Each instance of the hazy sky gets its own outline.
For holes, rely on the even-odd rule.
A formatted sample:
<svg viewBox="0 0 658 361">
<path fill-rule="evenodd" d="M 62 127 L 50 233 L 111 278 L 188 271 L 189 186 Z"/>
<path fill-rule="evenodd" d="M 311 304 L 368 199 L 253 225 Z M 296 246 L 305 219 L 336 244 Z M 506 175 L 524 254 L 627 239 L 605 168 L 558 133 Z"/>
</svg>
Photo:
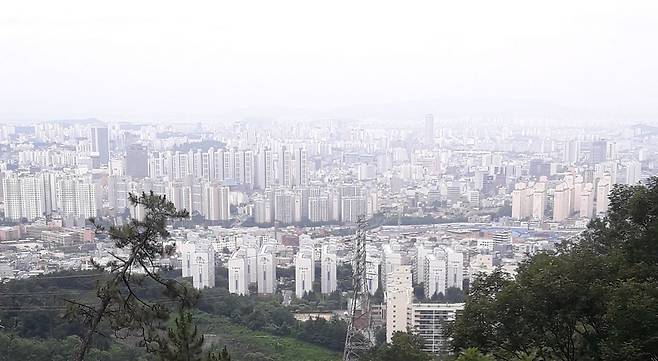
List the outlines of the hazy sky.
<svg viewBox="0 0 658 361">
<path fill-rule="evenodd" d="M 309 1 L 128 1 L 17 1 L 0 1 L 0 120 L 99 117 L 106 120 L 131 119 L 191 119 L 208 115 L 251 115 L 307 109 L 323 115 L 369 109 L 374 111 L 407 104 L 420 113 L 464 107 L 467 112 L 472 104 L 494 103 L 499 100 L 561 106 L 633 114 L 658 114 L 658 1 L 530 1 Z"/>
</svg>

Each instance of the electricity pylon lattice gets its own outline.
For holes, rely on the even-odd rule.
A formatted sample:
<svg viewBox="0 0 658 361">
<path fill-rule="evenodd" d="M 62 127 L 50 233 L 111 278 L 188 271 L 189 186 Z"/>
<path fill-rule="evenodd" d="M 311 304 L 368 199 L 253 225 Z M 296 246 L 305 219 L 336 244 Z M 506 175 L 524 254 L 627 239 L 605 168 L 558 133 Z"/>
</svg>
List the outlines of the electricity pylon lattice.
<svg viewBox="0 0 658 361">
<path fill-rule="evenodd" d="M 367 278 L 366 241 L 366 232 L 367 222 L 365 216 L 359 216 L 357 229 L 354 242 L 353 277 L 353 295 L 350 307 L 350 316 L 346 337 L 344 350 L 343 361 L 351 361 L 358 360 L 362 354 L 372 348 L 374 344 L 374 335 L 372 323 L 372 314 L 370 304 L 370 295 Z"/>
</svg>

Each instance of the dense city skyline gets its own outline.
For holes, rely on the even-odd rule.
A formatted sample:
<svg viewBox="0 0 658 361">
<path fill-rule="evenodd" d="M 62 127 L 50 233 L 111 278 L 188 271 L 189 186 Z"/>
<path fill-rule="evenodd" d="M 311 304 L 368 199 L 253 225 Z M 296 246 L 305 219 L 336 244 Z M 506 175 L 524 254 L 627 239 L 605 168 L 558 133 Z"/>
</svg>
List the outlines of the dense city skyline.
<svg viewBox="0 0 658 361">
<path fill-rule="evenodd" d="M 335 1 L 323 3 L 298 0 L 219 2 L 45 0 L 0 2 L 0 351 L 0 358 L 11 360 L 200 361 L 658 361 L 658 46 L 658 2 L 649 0 L 463 1 Z"/>
</svg>

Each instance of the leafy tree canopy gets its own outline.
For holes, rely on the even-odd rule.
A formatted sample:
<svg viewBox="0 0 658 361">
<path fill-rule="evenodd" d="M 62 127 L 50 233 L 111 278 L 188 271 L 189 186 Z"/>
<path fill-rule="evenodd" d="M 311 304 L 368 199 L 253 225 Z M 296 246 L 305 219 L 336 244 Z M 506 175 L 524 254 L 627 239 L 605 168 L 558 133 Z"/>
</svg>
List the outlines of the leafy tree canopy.
<svg viewBox="0 0 658 361">
<path fill-rule="evenodd" d="M 658 358 L 658 177 L 653 177 L 644 185 L 617 185 L 612 189 L 607 217 L 593 220 L 577 239 L 561 244 L 556 251 L 537 254 L 520 265 L 516 279 L 509 279 L 504 273 L 496 272 L 473 282 L 468 295 L 464 312 L 457 320 L 452 331 L 455 351 L 474 347 L 499 359 L 527 358 L 532 354 L 536 360 L 650 360 Z"/>
</svg>

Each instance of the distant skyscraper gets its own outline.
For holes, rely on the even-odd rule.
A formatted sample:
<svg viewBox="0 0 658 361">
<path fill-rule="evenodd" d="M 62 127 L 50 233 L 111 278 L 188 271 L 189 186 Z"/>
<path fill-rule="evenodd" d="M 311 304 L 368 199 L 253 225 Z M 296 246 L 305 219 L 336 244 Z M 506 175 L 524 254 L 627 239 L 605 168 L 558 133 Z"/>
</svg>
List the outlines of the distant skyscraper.
<svg viewBox="0 0 658 361">
<path fill-rule="evenodd" d="M 230 293 L 241 295 L 247 295 L 249 291 L 248 258 L 246 252 L 246 250 L 242 248 L 232 254 L 228 262 L 229 288 Z"/>
<path fill-rule="evenodd" d="M 384 244 L 382 247 L 382 284 L 385 291 L 388 284 L 387 280 L 390 274 L 396 270 L 402 263 L 401 253 L 398 251 L 397 244 L 393 243 L 394 244 Z"/>
<path fill-rule="evenodd" d="M 21 185 L 19 177 L 11 175 L 3 179 L 2 184 L 3 182 L 4 206 L 5 218 L 14 221 L 19 221 L 22 216 Z"/>
<path fill-rule="evenodd" d="M 590 163 L 596 164 L 603 162 L 607 159 L 608 149 L 608 141 L 604 140 L 593 141 L 591 146 Z"/>
<path fill-rule="evenodd" d="M 554 192 L 554 201 L 553 216 L 553 220 L 558 222 L 569 218 L 570 214 L 571 189 L 569 187 L 566 183 L 562 183 L 557 186 Z"/>
<path fill-rule="evenodd" d="M 598 181 L 596 195 L 596 215 L 603 215 L 607 213 L 609 202 L 609 196 L 612 186 L 609 174 L 605 176 Z"/>
<path fill-rule="evenodd" d="M 128 146 L 126 152 L 126 157 L 125 161 L 126 167 L 126 175 L 133 177 L 148 177 L 148 155 L 146 150 L 147 149 L 140 145 L 135 144 Z"/>
<path fill-rule="evenodd" d="M 583 187 L 580 197 L 579 214 L 581 218 L 592 218 L 594 209 L 594 199 L 595 193 L 594 195 L 593 187 L 591 183 L 586 183 Z"/>
<path fill-rule="evenodd" d="M 308 198 L 309 220 L 312 222 L 325 222 L 329 221 L 328 202 L 328 196 L 313 196 Z"/>
<path fill-rule="evenodd" d="M 211 245 L 203 244 L 197 244 L 194 256 L 194 263 L 192 275 L 194 288 L 198 289 L 211 288 L 215 287 L 215 255 L 213 247 Z"/>
<path fill-rule="evenodd" d="M 313 276 L 314 262 L 312 249 L 299 247 L 300 249 L 295 258 L 295 293 L 297 298 L 302 298 L 307 293 L 313 291 L 313 284 L 314 280 Z"/>
<path fill-rule="evenodd" d="M 258 269 L 258 276 L 257 280 L 258 292 L 260 294 L 272 294 L 276 292 L 277 285 L 276 274 L 276 259 L 273 253 L 274 250 L 272 245 L 263 245 L 258 255 L 257 265 Z"/>
<path fill-rule="evenodd" d="M 278 184 L 284 187 L 291 187 L 293 183 L 292 182 L 293 175 L 292 168 L 292 152 L 286 146 L 282 146 L 280 153 L 279 151 L 278 166 L 278 171 L 277 176 Z"/>
<path fill-rule="evenodd" d="M 425 117 L 425 122 L 424 133 L 425 143 L 429 145 L 433 145 L 434 141 L 434 116 L 431 114 L 427 114 Z"/>
<path fill-rule="evenodd" d="M 202 203 L 201 212 L 208 221 L 224 221 L 229 220 L 231 216 L 230 211 L 229 192 L 229 188 L 218 183 L 212 182 L 203 184 Z"/>
<path fill-rule="evenodd" d="M 193 272 L 194 257 L 195 251 L 195 244 L 192 242 L 184 242 L 181 246 L 180 250 L 181 254 L 182 272 L 182 277 L 191 277 Z"/>
<path fill-rule="evenodd" d="M 415 253 L 413 259 L 413 278 L 415 283 L 418 284 L 423 283 L 425 279 L 425 259 L 429 252 L 425 247 L 422 242 L 416 241 L 416 248 Z"/>
<path fill-rule="evenodd" d="M 425 267 L 424 292 L 426 297 L 430 298 L 440 293 L 445 295 L 446 285 L 446 259 L 436 254 L 428 254 L 425 259 Z"/>
<path fill-rule="evenodd" d="M 532 196 L 532 215 L 533 219 L 538 220 L 544 220 L 544 214 L 546 206 L 546 188 L 544 182 L 535 184 Z"/>
<path fill-rule="evenodd" d="M 97 189 L 98 185 L 94 183 L 91 179 L 68 177 L 57 180 L 57 193 L 58 207 L 63 214 L 67 216 L 72 216 L 85 219 L 92 217 L 96 217 L 98 211 L 101 207 L 101 202 L 100 195 Z"/>
<path fill-rule="evenodd" d="M 272 152 L 270 148 L 266 147 L 260 150 L 256 157 L 255 173 L 256 175 L 256 188 L 263 190 L 273 187 L 274 183 L 274 174 Z"/>
<path fill-rule="evenodd" d="M 632 185 L 636 185 L 641 179 L 641 163 L 637 161 L 633 161 L 626 163 L 626 184 Z"/>
<path fill-rule="evenodd" d="M 530 217 L 532 214 L 533 208 L 532 210 L 533 193 L 532 188 L 529 188 L 526 183 L 517 183 L 512 193 L 512 218 L 517 220 L 521 220 Z"/>
<path fill-rule="evenodd" d="M 576 163 L 580 158 L 580 153 L 581 149 L 580 145 L 580 141 L 576 140 L 569 140 L 564 142 L 563 149 L 563 161 L 567 163 Z"/>
<path fill-rule="evenodd" d="M 463 289 L 463 266 L 464 258 L 462 252 L 457 252 L 449 248 L 445 249 L 446 255 L 446 288 L 456 288 Z"/>
<path fill-rule="evenodd" d="M 407 313 L 413 299 L 412 272 L 411 266 L 399 266 L 393 272 L 388 275 L 386 287 L 386 336 L 387 342 L 391 342 L 393 334 L 399 331 L 404 333 L 407 329 Z"/>
<path fill-rule="evenodd" d="M 308 185 L 308 163 L 307 152 L 304 147 L 300 147 L 295 149 L 294 160 L 294 164 L 293 181 L 294 185 L 300 186 L 304 186 Z"/>
<path fill-rule="evenodd" d="M 336 267 L 337 263 L 336 254 L 336 244 L 326 244 L 322 246 L 321 255 L 321 292 L 324 294 L 329 294 L 337 290 L 337 282 Z"/>
<path fill-rule="evenodd" d="M 289 191 L 283 191 L 275 193 L 275 220 L 283 224 L 293 224 L 293 213 L 294 200 L 295 196 L 293 192 Z"/>
<path fill-rule="evenodd" d="M 422 350 L 426 352 L 437 354 L 444 354 L 450 351 L 450 340 L 446 325 L 454 322 L 457 314 L 464 310 L 464 303 L 449 304 L 441 303 L 412 303 L 409 308 L 409 316 L 407 325 L 411 332 L 423 338 L 425 342 L 423 344 Z"/>
<path fill-rule="evenodd" d="M 100 127 L 94 127 L 90 128 L 90 133 L 91 151 L 97 155 L 100 166 L 108 165 L 109 161 L 109 132 L 107 126 L 102 126 Z"/>
</svg>

